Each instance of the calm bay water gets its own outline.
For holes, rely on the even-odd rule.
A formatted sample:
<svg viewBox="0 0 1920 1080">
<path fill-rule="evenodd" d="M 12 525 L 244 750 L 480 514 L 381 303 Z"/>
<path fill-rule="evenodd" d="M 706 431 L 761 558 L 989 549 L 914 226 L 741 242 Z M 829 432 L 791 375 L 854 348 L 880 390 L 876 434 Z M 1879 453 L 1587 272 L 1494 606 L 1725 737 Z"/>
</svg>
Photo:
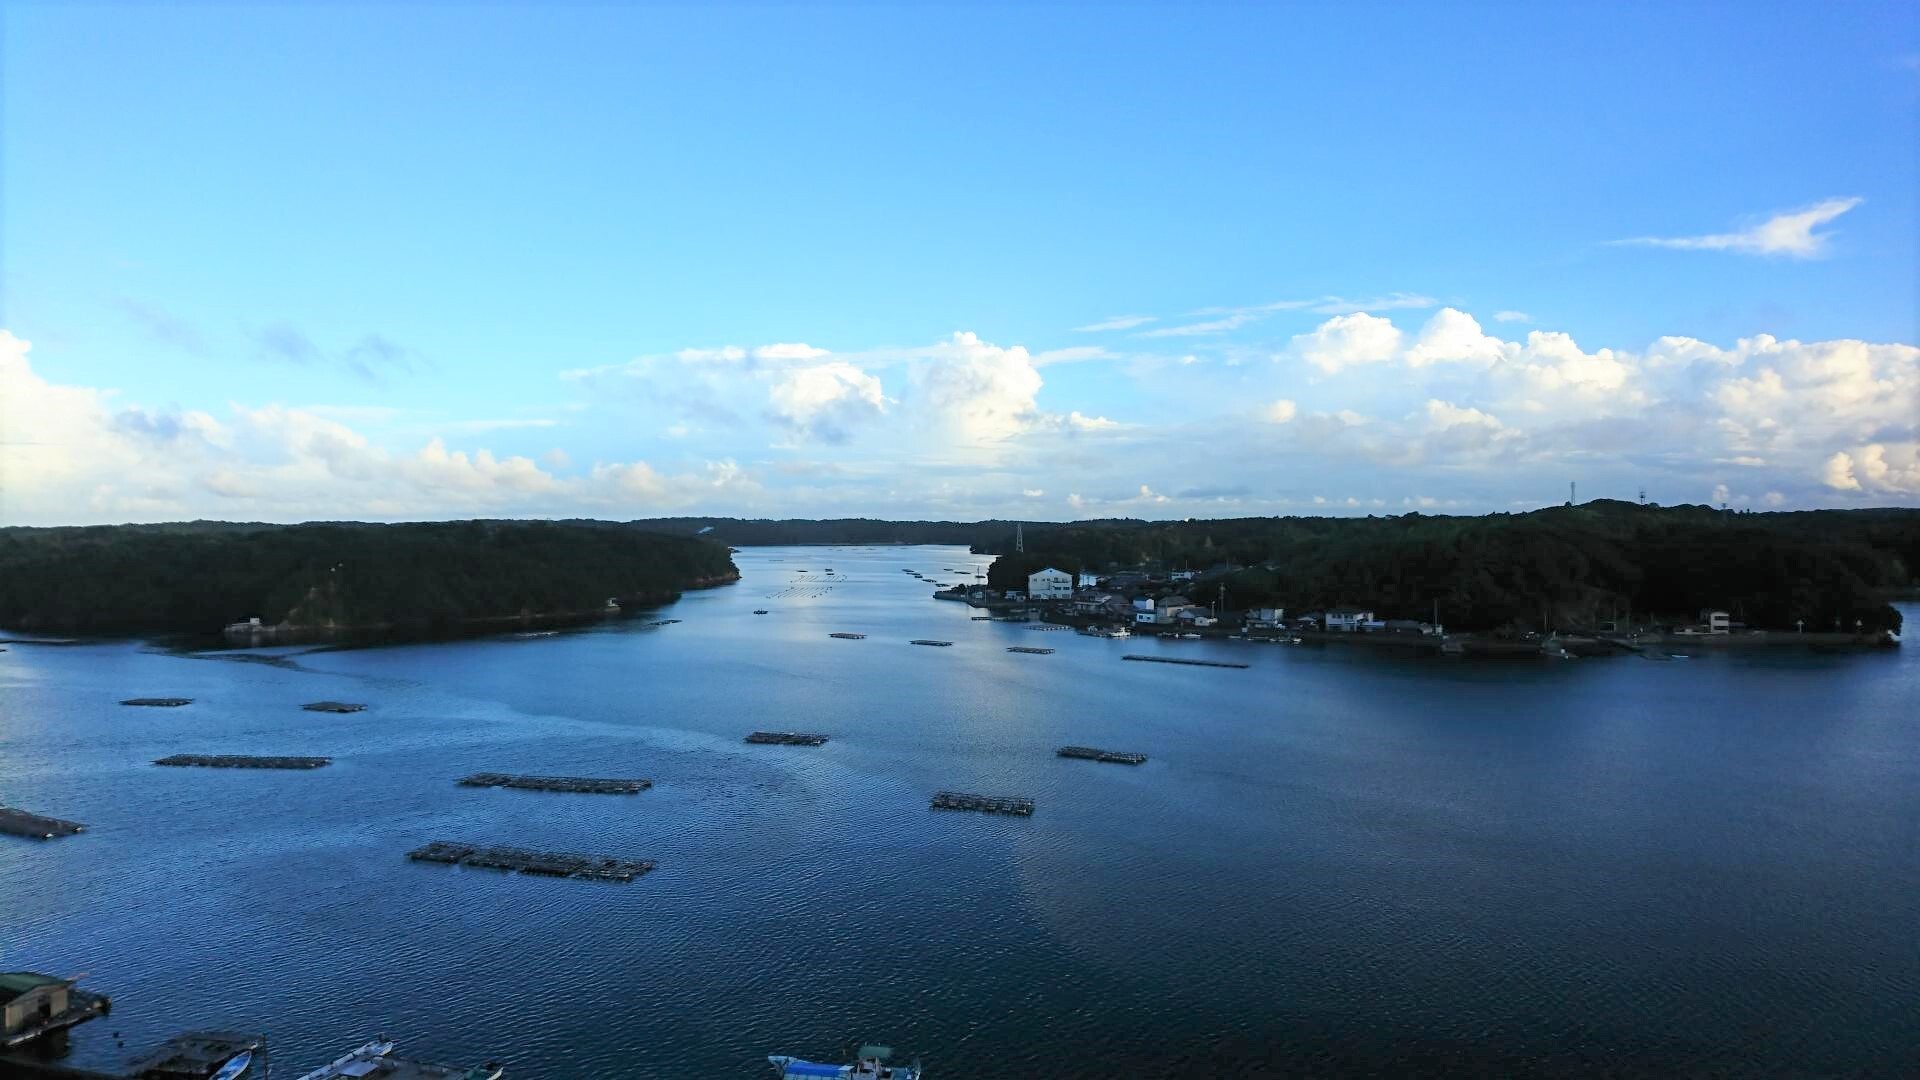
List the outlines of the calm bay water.
<svg viewBox="0 0 1920 1080">
<path fill-rule="evenodd" d="M 509 1060 L 514 1078 L 762 1076 L 767 1052 L 829 1057 L 860 1037 L 920 1052 L 933 1076 L 1162 1077 L 1205 1066 L 1207 1075 L 1916 1075 L 1920 1065 L 1920 659 L 1916 649 L 1527 663 L 1388 658 L 1357 649 L 1099 639 L 975 621 L 900 569 L 951 582 L 980 562 L 960 548 L 750 549 L 737 556 L 744 579 L 661 610 L 682 623 L 357 650 L 181 655 L 130 642 L 0 653 L 0 802 L 89 823 L 87 835 L 43 844 L 0 837 L 0 968 L 79 973 L 117 1007 L 74 1035 L 74 1061 L 107 1067 L 185 1027 L 234 1027 L 270 1036 L 277 1074 L 295 1075 L 382 1031 L 415 1057 Z M 434 838 L 655 858 L 660 869 L 630 886 L 560 881 L 408 863 L 404 851 Z M 656 788 L 633 798 L 464 789 L 452 781 L 478 770 L 651 777 Z M 175 752 L 331 754 L 336 764 L 310 773 L 153 768 L 149 760 Z M 927 810 L 938 788 L 1032 796 L 1029 820 Z M 831 733 L 819 749 L 744 746 L 742 734 L 767 727 Z M 1056 759 L 1067 742 L 1149 753 L 1139 768 Z M 1122 663 L 1123 652 L 1248 660 L 1248 671 Z M 321 697 L 370 703 L 364 714 L 331 717 L 297 708 Z M 193 696 L 183 709 L 124 709 L 120 697 Z M 1050 656 L 1008 654 L 1007 645 L 1054 646 Z"/>
</svg>

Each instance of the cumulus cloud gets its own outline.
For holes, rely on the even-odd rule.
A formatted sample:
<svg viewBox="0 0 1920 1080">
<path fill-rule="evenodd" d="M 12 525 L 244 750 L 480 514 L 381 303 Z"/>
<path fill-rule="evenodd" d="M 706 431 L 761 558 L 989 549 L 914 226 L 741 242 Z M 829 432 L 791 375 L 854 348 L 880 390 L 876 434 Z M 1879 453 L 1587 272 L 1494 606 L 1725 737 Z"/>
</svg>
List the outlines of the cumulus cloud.
<svg viewBox="0 0 1920 1080">
<path fill-rule="evenodd" d="M 1277 399 L 1268 405 L 1262 412 L 1262 418 L 1273 424 L 1285 424 L 1294 420 L 1298 412 L 1296 403 L 1288 399 Z"/>
<path fill-rule="evenodd" d="M 421 518 L 477 515 L 663 511 L 708 501 L 722 489 L 748 502 L 759 486 L 731 461 L 707 462 L 695 469 L 668 474 L 642 461 L 597 465 L 587 477 L 560 477 L 568 459 L 550 454 L 546 468 L 525 456 L 456 447 L 435 436 L 411 451 L 387 449 L 346 424 L 308 410 L 277 405 L 229 407 L 225 416 L 117 406 L 107 391 L 52 384 L 32 368 L 29 343 L 0 330 L 0 516 L 11 523 L 184 519 L 196 517 L 284 520 L 324 517 Z"/>
<path fill-rule="evenodd" d="M 1688 250 L 1712 250 L 1751 254 L 1800 258 L 1818 257 L 1826 252 L 1831 233 L 1816 230 L 1861 204 L 1864 200 L 1858 197 L 1828 198 L 1805 208 L 1776 213 L 1741 230 L 1725 233 L 1678 237 L 1637 237 L 1613 242 L 1617 244 L 1648 246 Z"/>
<path fill-rule="evenodd" d="M 796 430 L 829 442 L 843 442 L 856 424 L 885 413 L 887 404 L 880 379 L 843 360 L 815 365 L 792 368 L 770 388 L 771 413 L 781 422 Z"/>
<path fill-rule="evenodd" d="M 1189 313 L 1194 317 L 1209 317 L 1205 321 L 1161 328 L 1144 332 L 1139 336 L 1153 338 L 1204 336 L 1226 333 L 1258 321 L 1280 311 L 1306 311 L 1321 314 L 1347 314 L 1355 312 L 1424 308 L 1432 307 L 1436 302 L 1433 298 L 1414 293 L 1396 292 L 1363 300 L 1351 300 L 1336 296 L 1324 296 L 1311 299 L 1281 300 L 1251 306 L 1206 308 Z"/>
<path fill-rule="evenodd" d="M 926 408 L 932 421 L 962 443 L 977 444 L 1003 441 L 1032 427 L 1041 417 L 1035 398 L 1044 383 L 1024 346 L 1002 347 L 985 342 L 972 332 L 956 332 L 948 341 L 924 351 L 913 372 L 916 400 Z"/>
<path fill-rule="evenodd" d="M 1377 363 L 1391 360 L 1400 354 L 1402 332 L 1388 319 L 1362 312 L 1332 317 L 1313 331 L 1293 337 L 1288 350 L 1291 354 L 1330 373 L 1352 365 Z"/>
</svg>

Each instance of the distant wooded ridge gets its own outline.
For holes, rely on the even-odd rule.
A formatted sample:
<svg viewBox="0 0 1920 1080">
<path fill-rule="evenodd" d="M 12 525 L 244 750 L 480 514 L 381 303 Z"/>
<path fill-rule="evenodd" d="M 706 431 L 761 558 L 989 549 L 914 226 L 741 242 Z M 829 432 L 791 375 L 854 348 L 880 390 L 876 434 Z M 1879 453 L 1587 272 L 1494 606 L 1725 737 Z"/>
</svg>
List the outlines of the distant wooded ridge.
<svg viewBox="0 0 1920 1080">
<path fill-rule="evenodd" d="M 628 607 L 669 601 L 686 589 L 738 577 L 724 544 L 611 523 L 523 521 L 468 521 L 412 524 L 313 523 L 286 525 L 209 522 L 85 527 L 0 529 L 0 626 L 22 630 L 77 632 L 216 632 L 228 624 L 258 616 L 267 625 L 346 629 L 405 627 L 454 628 L 477 620 L 578 615 L 603 611 L 610 598 Z"/>
<path fill-rule="evenodd" d="M 1101 572 L 1137 567 L 1208 572 L 1202 583 L 1183 587 L 1202 603 L 1224 598 L 1230 609 L 1283 605 L 1297 612 L 1342 605 L 1367 605 L 1381 618 L 1431 618 L 1436 611 L 1449 628 L 1584 626 L 1631 617 L 1691 621 L 1703 609 L 1723 609 L 1751 627 L 1898 631 L 1901 616 L 1886 599 L 1920 585 L 1920 509 L 1731 512 L 1700 505 L 1661 507 L 1599 499 L 1577 506 L 1484 516 L 1278 517 L 1152 521 L 1132 519 L 1019 523 L 1026 553 L 1015 559 L 1015 521 L 939 522 L 764 520 L 677 518 L 634 522 L 641 527 L 714 536 L 734 545 L 885 542 L 967 544 L 974 552 L 1001 555 L 989 573 L 993 585 L 1023 585 L 1027 573 L 1044 566 Z"/>
</svg>

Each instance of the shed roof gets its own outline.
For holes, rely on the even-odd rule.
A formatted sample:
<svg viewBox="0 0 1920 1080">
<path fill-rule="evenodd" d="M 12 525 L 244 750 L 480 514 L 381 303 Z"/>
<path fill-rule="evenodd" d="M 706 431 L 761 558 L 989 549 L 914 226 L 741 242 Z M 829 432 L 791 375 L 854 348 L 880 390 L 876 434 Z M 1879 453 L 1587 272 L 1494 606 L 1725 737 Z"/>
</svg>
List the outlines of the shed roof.
<svg viewBox="0 0 1920 1080">
<path fill-rule="evenodd" d="M 32 972 L 0 972 L 0 995 L 9 998 L 16 997 L 31 990 L 46 986 L 68 984 L 69 980 Z"/>
</svg>

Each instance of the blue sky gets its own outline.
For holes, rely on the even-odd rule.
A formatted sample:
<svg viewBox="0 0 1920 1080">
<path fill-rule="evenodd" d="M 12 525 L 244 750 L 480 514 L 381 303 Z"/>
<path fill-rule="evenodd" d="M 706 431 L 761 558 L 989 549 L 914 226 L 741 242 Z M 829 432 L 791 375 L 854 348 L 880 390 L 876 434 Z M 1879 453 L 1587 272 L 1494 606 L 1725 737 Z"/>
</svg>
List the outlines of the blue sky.
<svg viewBox="0 0 1920 1080">
<path fill-rule="evenodd" d="M 30 523 L 163 519 L 695 513 L 1039 518 L 1505 510 L 1557 501 L 1571 478 L 1593 495 L 1786 507 L 1920 503 L 1920 22 L 1911 5 L 1326 5 L 1281 7 L 947 6 L 7 5 L 0 160 L 0 519 Z"/>
</svg>

